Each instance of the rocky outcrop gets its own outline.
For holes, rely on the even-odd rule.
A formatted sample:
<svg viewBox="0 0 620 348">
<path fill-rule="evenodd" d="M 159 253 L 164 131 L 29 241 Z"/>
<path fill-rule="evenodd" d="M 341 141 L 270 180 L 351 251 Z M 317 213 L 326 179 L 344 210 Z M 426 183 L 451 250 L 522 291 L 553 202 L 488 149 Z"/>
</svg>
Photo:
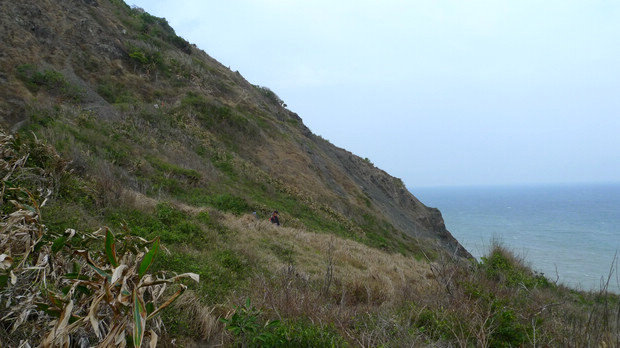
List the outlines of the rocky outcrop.
<svg viewBox="0 0 620 348">
<path fill-rule="evenodd" d="M 454 254 L 464 257 L 471 257 L 470 253 L 456 240 L 446 228 L 441 213 L 438 209 L 427 207 L 408 191 L 401 180 L 390 175 L 384 171 L 376 167 L 371 163 L 343 149 L 337 147 L 324 141 L 320 141 L 323 150 L 338 160 L 342 171 L 347 173 L 350 177 L 366 196 L 371 198 L 374 206 L 396 227 L 413 237 L 424 237 L 437 238 L 444 247 Z"/>
</svg>

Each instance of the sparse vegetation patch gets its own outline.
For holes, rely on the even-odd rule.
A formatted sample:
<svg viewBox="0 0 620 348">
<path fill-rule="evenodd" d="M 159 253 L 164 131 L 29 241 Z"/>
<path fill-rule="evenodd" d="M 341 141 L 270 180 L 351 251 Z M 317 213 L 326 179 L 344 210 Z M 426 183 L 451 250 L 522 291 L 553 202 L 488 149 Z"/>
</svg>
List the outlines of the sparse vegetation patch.
<svg viewBox="0 0 620 348">
<path fill-rule="evenodd" d="M 39 70 L 34 65 L 25 64 L 17 67 L 17 75 L 26 85 L 31 91 L 35 93 L 42 89 L 46 90 L 49 93 L 71 102 L 77 102 L 81 101 L 83 94 L 82 89 L 75 85 L 67 81 L 63 74 L 52 69 Z"/>
</svg>

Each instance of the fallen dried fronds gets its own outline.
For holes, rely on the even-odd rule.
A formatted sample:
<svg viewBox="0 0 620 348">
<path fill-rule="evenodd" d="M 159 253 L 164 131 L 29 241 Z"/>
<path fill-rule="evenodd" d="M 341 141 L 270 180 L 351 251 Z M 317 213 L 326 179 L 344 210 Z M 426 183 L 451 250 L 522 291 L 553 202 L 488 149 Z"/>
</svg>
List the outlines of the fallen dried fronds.
<svg viewBox="0 0 620 348">
<path fill-rule="evenodd" d="M 40 208 L 45 204 L 58 182 L 54 179 L 63 175 L 62 168 L 66 167 L 53 150 L 35 141 L 36 151 L 52 160 L 51 167 L 59 170 L 52 176 L 42 168 L 25 168 L 27 155 L 19 156 L 13 138 L 0 132 L 0 152 L 3 156 L 0 162 L 2 185 L 0 228 L 0 323 L 9 324 L 11 328 L 1 336 L 0 344 L 27 346 L 32 342 L 43 347 L 95 344 L 100 347 L 129 345 L 140 348 L 145 335 L 149 336 L 150 346 L 156 346 L 161 321 L 156 315 L 168 306 L 185 291 L 186 286 L 179 282 L 185 277 L 199 282 L 198 275 L 191 273 L 168 276 L 163 274 L 151 275 L 148 271 L 160 247 L 158 238 L 151 241 L 127 235 L 114 236 L 109 229 L 103 228 L 91 233 L 78 233 L 71 228 L 60 234 L 50 232 L 42 222 Z M 35 190 L 20 186 L 21 182 L 43 184 Z M 177 290 L 167 290 L 171 284 L 176 284 Z M 31 181 L 34 172 L 41 176 Z M 148 320 L 151 329 L 146 333 Z M 7 199 L 11 206 L 6 206 Z"/>
</svg>

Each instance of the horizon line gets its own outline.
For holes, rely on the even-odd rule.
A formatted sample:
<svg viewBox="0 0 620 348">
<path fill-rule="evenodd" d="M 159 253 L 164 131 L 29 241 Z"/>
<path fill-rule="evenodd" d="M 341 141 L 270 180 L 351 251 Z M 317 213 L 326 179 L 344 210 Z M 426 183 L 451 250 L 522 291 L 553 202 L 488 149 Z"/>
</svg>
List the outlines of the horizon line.
<svg viewBox="0 0 620 348">
<path fill-rule="evenodd" d="M 410 190 L 416 188 L 424 188 L 422 189 L 431 188 L 481 188 L 504 187 L 518 187 L 549 186 L 606 186 L 611 185 L 613 186 L 620 185 L 620 181 L 575 181 L 573 182 L 531 182 L 509 183 L 481 183 L 449 184 L 415 185 L 404 185 Z"/>
</svg>

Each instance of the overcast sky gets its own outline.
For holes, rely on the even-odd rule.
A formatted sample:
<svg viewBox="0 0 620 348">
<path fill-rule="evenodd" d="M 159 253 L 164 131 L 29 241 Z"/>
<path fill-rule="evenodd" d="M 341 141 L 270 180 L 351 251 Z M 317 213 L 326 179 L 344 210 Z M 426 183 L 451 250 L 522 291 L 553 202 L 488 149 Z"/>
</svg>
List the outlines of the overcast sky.
<svg viewBox="0 0 620 348">
<path fill-rule="evenodd" d="M 166 18 L 177 33 L 253 83 L 271 88 L 300 116 L 313 132 L 362 157 L 368 157 L 379 167 L 404 180 L 408 187 L 452 185 L 595 182 L 620 182 L 620 2 L 611 0 L 535 0 L 467 0 L 336 0 L 200 0 L 127 0 L 154 15 Z"/>
</svg>

